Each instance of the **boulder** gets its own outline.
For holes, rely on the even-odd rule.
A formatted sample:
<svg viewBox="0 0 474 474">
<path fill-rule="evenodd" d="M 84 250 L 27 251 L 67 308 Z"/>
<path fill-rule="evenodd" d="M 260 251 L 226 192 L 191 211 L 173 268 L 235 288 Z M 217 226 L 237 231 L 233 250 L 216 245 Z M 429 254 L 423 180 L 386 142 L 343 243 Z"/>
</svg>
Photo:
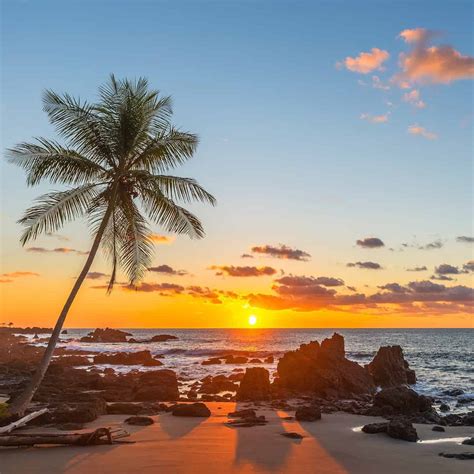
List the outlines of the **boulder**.
<svg viewBox="0 0 474 474">
<path fill-rule="evenodd" d="M 188 417 L 210 417 L 211 413 L 207 406 L 201 402 L 195 402 L 197 403 L 185 404 L 178 404 L 174 406 L 171 412 L 173 416 Z"/>
<path fill-rule="evenodd" d="M 156 335 L 151 338 L 151 342 L 165 342 L 171 340 L 177 340 L 178 338 L 179 337 L 172 335 L 163 334 L 159 335 Z"/>
<path fill-rule="evenodd" d="M 450 409 L 449 405 L 445 404 L 446 403 L 441 403 L 439 409 L 440 411 L 445 412 L 450 411 Z"/>
<path fill-rule="evenodd" d="M 90 363 L 88 357 L 84 356 L 74 355 L 68 355 L 70 356 L 65 356 L 57 357 L 53 359 L 52 364 L 56 365 L 67 366 L 86 366 L 90 365 Z"/>
<path fill-rule="evenodd" d="M 146 426 L 150 425 L 154 423 L 154 421 L 152 418 L 145 416 L 133 416 L 128 418 L 124 421 L 124 422 L 130 425 L 142 426 Z"/>
<path fill-rule="evenodd" d="M 321 411 L 320 407 L 316 406 L 309 406 L 305 407 L 300 407 L 296 410 L 295 415 L 295 419 L 298 421 L 303 421 L 312 422 L 321 419 Z"/>
<path fill-rule="evenodd" d="M 224 391 L 236 391 L 239 386 L 232 381 L 227 379 L 226 375 L 218 375 L 214 377 L 209 376 L 204 379 L 205 380 L 203 384 L 199 390 L 200 393 L 205 393 L 212 394 Z"/>
<path fill-rule="evenodd" d="M 256 416 L 256 411 L 253 409 L 241 409 L 243 410 L 238 410 L 234 412 L 230 412 L 227 416 L 231 418 L 255 418 Z"/>
<path fill-rule="evenodd" d="M 442 452 L 438 454 L 440 455 L 439 456 L 447 458 L 462 460 L 473 460 L 474 458 L 474 453 L 467 452 L 461 453 L 448 453 Z"/>
<path fill-rule="evenodd" d="M 396 386 L 404 384 L 412 384 L 416 383 L 416 378 L 415 373 L 409 366 L 407 362 L 404 358 L 402 348 L 398 345 L 388 346 L 380 347 L 372 362 L 369 363 L 367 367 L 374 380 L 375 384 L 384 387 Z"/>
<path fill-rule="evenodd" d="M 89 333 L 88 336 L 83 337 L 79 340 L 82 342 L 103 342 L 107 343 L 122 342 L 127 342 L 127 336 L 131 336 L 131 334 L 120 330 L 108 328 L 102 329 L 98 328 L 93 331 Z"/>
<path fill-rule="evenodd" d="M 228 364 L 243 364 L 247 363 L 248 359 L 246 357 L 242 356 L 237 356 L 231 355 L 225 357 L 225 363 Z"/>
<path fill-rule="evenodd" d="M 262 362 L 261 360 L 257 358 L 252 358 L 254 359 L 250 359 L 249 362 L 249 363 L 256 364 L 261 364 Z"/>
<path fill-rule="evenodd" d="M 113 354 L 103 353 L 94 356 L 94 364 L 130 365 L 159 366 L 164 364 L 160 361 L 153 358 L 149 350 L 143 350 L 145 351 L 133 352 L 129 353 L 123 352 Z"/>
<path fill-rule="evenodd" d="M 364 433 L 372 434 L 381 433 L 386 433 L 387 431 L 388 426 L 388 422 L 383 422 L 379 423 L 373 423 L 365 425 L 361 428 Z"/>
<path fill-rule="evenodd" d="M 474 437 L 473 437 L 466 439 L 462 441 L 463 446 L 464 445 L 467 445 L 474 446 Z"/>
<path fill-rule="evenodd" d="M 411 423 L 405 420 L 401 419 L 394 419 L 389 422 L 387 429 L 387 433 L 390 437 L 407 441 L 415 442 L 419 439 L 416 430 Z"/>
<path fill-rule="evenodd" d="M 249 400 L 268 400 L 270 397 L 270 388 L 269 373 L 266 369 L 259 367 L 252 368 L 247 368 L 236 394 L 236 398 L 238 401 Z"/>
<path fill-rule="evenodd" d="M 377 393 L 374 398 L 374 406 L 381 408 L 389 407 L 387 414 L 404 414 L 406 415 L 432 411 L 432 407 L 430 398 L 418 394 L 413 390 L 404 386 L 385 388 Z"/>
<path fill-rule="evenodd" d="M 264 359 L 264 362 L 270 364 L 274 363 L 274 358 L 273 356 L 269 356 Z"/>
<path fill-rule="evenodd" d="M 316 341 L 301 345 L 299 349 L 285 353 L 278 363 L 277 369 L 278 377 L 274 382 L 276 391 L 287 390 L 298 393 L 309 393 L 323 397 L 350 398 L 359 394 L 369 394 L 374 392 L 375 388 L 372 378 L 367 370 L 358 364 L 345 358 L 344 341 L 343 337 L 335 333 L 332 337 L 323 341 L 321 345 Z"/>
<path fill-rule="evenodd" d="M 205 360 L 200 364 L 203 365 L 217 365 L 222 363 L 221 359 L 217 358 L 212 358 Z"/>
<path fill-rule="evenodd" d="M 176 374 L 170 370 L 163 369 L 163 370 L 152 371 L 141 374 L 139 378 L 133 394 L 133 401 L 170 401 L 177 400 L 179 397 L 178 384 Z"/>
<path fill-rule="evenodd" d="M 305 437 L 299 433 L 293 432 L 284 432 L 279 434 L 281 435 L 288 438 L 293 439 L 301 439 Z"/>
</svg>

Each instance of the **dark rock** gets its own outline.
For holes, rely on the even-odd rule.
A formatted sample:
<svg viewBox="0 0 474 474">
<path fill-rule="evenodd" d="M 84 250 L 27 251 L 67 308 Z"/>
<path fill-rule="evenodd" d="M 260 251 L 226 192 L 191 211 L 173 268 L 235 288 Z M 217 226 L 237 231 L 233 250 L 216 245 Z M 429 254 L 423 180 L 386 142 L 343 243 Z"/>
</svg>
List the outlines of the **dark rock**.
<svg viewBox="0 0 474 474">
<path fill-rule="evenodd" d="M 444 403 L 442 403 L 439 408 L 441 410 L 439 411 L 445 412 L 450 411 L 450 409 L 449 405 L 448 405 Z"/>
<path fill-rule="evenodd" d="M 61 334 L 66 334 L 64 335 L 68 334 L 68 332 L 65 328 L 64 330 L 62 330 Z"/>
<path fill-rule="evenodd" d="M 469 452 L 461 453 L 446 453 L 442 452 L 438 454 L 440 455 L 439 456 L 447 458 L 450 458 L 462 460 L 473 460 L 474 458 L 474 453 L 467 453 Z"/>
<path fill-rule="evenodd" d="M 170 401 L 177 400 L 179 397 L 178 384 L 176 374 L 170 370 L 163 369 L 161 370 L 146 372 L 140 375 L 133 397 L 134 401 Z"/>
<path fill-rule="evenodd" d="M 274 363 L 274 358 L 273 356 L 269 356 L 264 359 L 264 363 L 266 363 L 270 364 Z"/>
<path fill-rule="evenodd" d="M 405 420 L 401 419 L 394 419 L 389 422 L 387 429 L 387 433 L 390 437 L 407 441 L 415 442 L 419 439 L 416 430 L 411 423 Z"/>
<path fill-rule="evenodd" d="M 258 416 L 249 416 L 241 417 L 235 420 L 230 421 L 226 423 L 228 426 L 235 427 L 246 427 L 261 426 L 267 424 L 267 421 L 264 415 Z"/>
<path fill-rule="evenodd" d="M 153 358 L 149 350 L 145 350 L 143 351 L 128 353 L 124 352 L 112 354 L 103 353 L 99 354 L 94 357 L 94 364 L 102 364 L 125 365 L 133 365 L 156 366 L 160 366 L 164 364 L 158 360 Z"/>
<path fill-rule="evenodd" d="M 190 399 L 194 400 L 198 398 L 198 395 L 196 391 L 192 390 L 190 390 L 187 394 L 187 398 Z"/>
<path fill-rule="evenodd" d="M 304 438 L 304 436 L 298 433 L 294 432 L 282 432 L 284 433 L 279 433 L 283 436 L 292 439 L 300 439 Z"/>
<path fill-rule="evenodd" d="M 380 347 L 372 362 L 369 363 L 367 367 L 374 380 L 375 384 L 384 387 L 389 387 L 404 384 L 412 384 L 416 383 L 416 379 L 415 372 L 409 368 L 408 364 L 404 358 L 402 348 L 397 345 L 393 346 L 388 346 Z"/>
<path fill-rule="evenodd" d="M 229 413 L 228 413 L 227 417 L 236 418 L 255 418 L 256 416 L 256 411 L 253 409 L 244 409 Z"/>
<path fill-rule="evenodd" d="M 52 364 L 56 365 L 67 366 L 86 366 L 90 365 L 90 363 L 88 357 L 76 355 L 69 355 L 71 356 L 67 356 L 57 357 L 53 359 Z"/>
<path fill-rule="evenodd" d="M 317 406 L 308 406 L 306 407 L 301 407 L 296 410 L 295 415 L 295 419 L 298 421 L 305 421 L 312 422 L 321 419 L 321 409 Z"/>
<path fill-rule="evenodd" d="M 466 397 L 462 398 L 459 398 L 457 401 L 457 406 L 467 405 L 472 403 L 474 402 L 474 398 Z"/>
<path fill-rule="evenodd" d="M 120 330 L 108 328 L 103 329 L 97 328 L 87 336 L 80 339 L 81 342 L 106 342 L 104 343 L 112 342 L 127 342 L 126 336 L 131 336 L 131 334 Z"/>
<path fill-rule="evenodd" d="M 207 406 L 204 403 L 198 402 L 190 404 L 176 404 L 171 412 L 173 416 L 190 417 L 210 417 L 211 413 Z"/>
<path fill-rule="evenodd" d="M 324 397 L 350 398 L 357 394 L 371 393 L 375 391 L 375 387 L 368 371 L 358 364 L 345 358 L 344 339 L 339 334 L 334 334 L 332 338 L 324 340 L 321 345 L 316 341 L 301 345 L 298 350 L 285 353 L 278 363 L 278 378 L 274 383 L 275 389 L 285 389 L 295 392 L 307 392 Z"/>
<path fill-rule="evenodd" d="M 418 394 L 413 390 L 404 386 L 385 388 L 377 393 L 374 398 L 374 406 L 380 408 L 389 406 L 392 413 L 399 414 L 410 414 L 424 412 L 432 410 L 431 401 L 428 397 Z"/>
<path fill-rule="evenodd" d="M 126 419 L 125 422 L 126 423 L 130 425 L 142 426 L 146 426 L 150 425 L 154 423 L 154 421 L 152 418 L 145 416 L 134 416 Z"/>
<path fill-rule="evenodd" d="M 217 358 L 211 358 L 207 360 L 205 360 L 200 364 L 203 365 L 215 365 L 220 364 L 222 363 L 221 359 Z"/>
<path fill-rule="evenodd" d="M 388 422 L 382 422 L 380 423 L 373 423 L 365 425 L 361 428 L 364 433 L 372 434 L 381 433 L 386 433 L 388 428 Z"/>
<path fill-rule="evenodd" d="M 450 389 L 442 392 L 444 396 L 445 395 L 455 397 L 462 395 L 465 393 L 462 389 Z"/>
<path fill-rule="evenodd" d="M 474 437 L 473 437 L 466 439 L 462 441 L 462 444 L 465 445 L 469 445 L 474 446 Z"/>
<path fill-rule="evenodd" d="M 179 338 L 176 336 L 164 334 L 163 334 L 161 335 L 156 335 L 151 338 L 151 342 L 165 342 L 171 340 L 176 340 Z"/>
<path fill-rule="evenodd" d="M 216 393 L 224 391 L 230 391 L 235 392 L 238 388 L 237 384 L 227 379 L 226 375 L 219 375 L 214 377 L 210 376 L 206 377 L 203 384 L 199 390 L 200 393 Z"/>
<path fill-rule="evenodd" d="M 141 404 L 133 403 L 122 402 L 118 403 L 107 404 L 107 414 L 117 414 L 136 415 L 142 411 L 143 407 Z"/>
<path fill-rule="evenodd" d="M 243 364 L 247 363 L 248 359 L 246 357 L 242 356 L 238 356 L 230 355 L 225 358 L 225 363 L 228 364 Z"/>
<path fill-rule="evenodd" d="M 445 428 L 443 426 L 435 425 L 434 427 L 433 425 L 432 431 L 439 432 L 445 432 Z"/>
<path fill-rule="evenodd" d="M 461 419 L 462 424 L 468 426 L 474 426 L 474 412 L 469 412 L 468 414 L 464 415 Z"/>
<path fill-rule="evenodd" d="M 270 388 L 269 373 L 266 369 L 259 367 L 255 367 L 253 368 L 247 368 L 243 378 L 237 391 L 236 398 L 238 401 L 249 400 L 268 400 L 270 397 Z"/>
<path fill-rule="evenodd" d="M 249 363 L 260 364 L 263 362 L 261 360 L 257 358 L 252 358 L 254 359 L 250 359 L 249 362 Z"/>
</svg>

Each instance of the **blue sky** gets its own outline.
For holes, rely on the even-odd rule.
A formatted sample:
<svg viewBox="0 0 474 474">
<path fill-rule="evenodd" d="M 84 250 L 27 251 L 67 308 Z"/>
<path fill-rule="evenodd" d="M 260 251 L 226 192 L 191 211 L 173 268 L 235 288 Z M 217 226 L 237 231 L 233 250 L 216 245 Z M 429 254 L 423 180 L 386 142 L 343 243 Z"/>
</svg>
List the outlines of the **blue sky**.
<svg viewBox="0 0 474 474">
<path fill-rule="evenodd" d="M 195 159 L 179 172 L 195 177 L 219 198 L 217 209 L 195 208 L 205 222 L 208 238 L 199 244 L 179 241 L 177 256 L 171 250 L 162 258 L 199 269 L 211 264 L 238 262 L 238 256 L 253 244 L 282 243 L 309 250 L 314 257 L 310 267 L 288 267 L 288 271 L 311 273 L 347 273 L 346 261 L 372 257 L 353 250 L 356 238 L 380 235 L 388 247 L 398 249 L 404 241 L 425 243 L 439 239 L 446 243 L 439 253 L 385 252 L 384 259 L 397 275 L 409 264 L 435 265 L 447 261 L 460 265 L 471 257 L 470 249 L 454 242 L 456 235 L 472 235 L 472 127 L 473 121 L 472 80 L 416 85 L 427 107 L 419 110 L 401 99 L 405 91 L 389 81 L 397 71 L 398 54 L 410 48 L 398 35 L 405 29 L 423 28 L 444 33 L 436 43 L 447 43 L 464 55 L 473 56 L 473 11 L 472 2 L 282 2 L 258 1 L 186 2 L 104 1 L 3 1 L 2 7 L 2 149 L 35 136 L 55 136 L 41 108 L 41 92 L 46 88 L 91 99 L 111 71 L 120 77 L 146 76 L 153 86 L 174 97 L 174 123 L 200 135 L 201 143 Z M 35 195 L 50 188 L 26 189 L 21 171 L 2 162 L 4 241 L 2 261 L 9 269 L 24 254 L 17 243 L 19 228 L 13 223 Z M 377 47 L 391 53 L 382 70 L 360 75 L 335 64 Z M 411 125 L 419 125 L 436 134 L 434 141 L 406 132 Z M 361 114 L 387 115 L 388 123 L 374 123 L 360 119 Z M 87 249 L 88 237 L 79 237 L 85 228 L 74 224 L 76 244 Z M 374 89 L 371 82 L 376 74 L 390 90 Z M 374 287 L 373 277 L 355 276 Z"/>
</svg>

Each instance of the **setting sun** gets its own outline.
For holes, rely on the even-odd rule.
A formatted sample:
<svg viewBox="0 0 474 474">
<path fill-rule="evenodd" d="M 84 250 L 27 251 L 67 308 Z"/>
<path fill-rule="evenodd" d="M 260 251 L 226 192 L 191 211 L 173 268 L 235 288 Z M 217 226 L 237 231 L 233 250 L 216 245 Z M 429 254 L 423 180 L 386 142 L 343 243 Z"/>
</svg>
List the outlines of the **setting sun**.
<svg viewBox="0 0 474 474">
<path fill-rule="evenodd" d="M 254 315 L 250 315 L 248 319 L 248 321 L 249 325 L 254 326 L 257 322 L 257 317 Z"/>
</svg>

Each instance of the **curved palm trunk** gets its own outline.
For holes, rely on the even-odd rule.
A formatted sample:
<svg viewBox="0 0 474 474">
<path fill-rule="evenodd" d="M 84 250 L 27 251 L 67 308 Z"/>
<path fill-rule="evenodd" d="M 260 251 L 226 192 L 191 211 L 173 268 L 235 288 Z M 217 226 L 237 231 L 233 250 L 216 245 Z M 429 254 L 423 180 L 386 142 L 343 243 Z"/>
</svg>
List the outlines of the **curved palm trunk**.
<svg viewBox="0 0 474 474">
<path fill-rule="evenodd" d="M 8 406 L 8 415 L 17 415 L 22 416 L 26 410 L 34 395 L 40 385 L 49 366 L 51 360 L 63 326 L 69 310 L 89 270 L 97 252 L 101 240 L 114 206 L 114 198 L 110 202 L 95 238 L 86 262 L 69 295 L 57 321 L 40 364 L 35 373 L 23 392 Z"/>
</svg>

